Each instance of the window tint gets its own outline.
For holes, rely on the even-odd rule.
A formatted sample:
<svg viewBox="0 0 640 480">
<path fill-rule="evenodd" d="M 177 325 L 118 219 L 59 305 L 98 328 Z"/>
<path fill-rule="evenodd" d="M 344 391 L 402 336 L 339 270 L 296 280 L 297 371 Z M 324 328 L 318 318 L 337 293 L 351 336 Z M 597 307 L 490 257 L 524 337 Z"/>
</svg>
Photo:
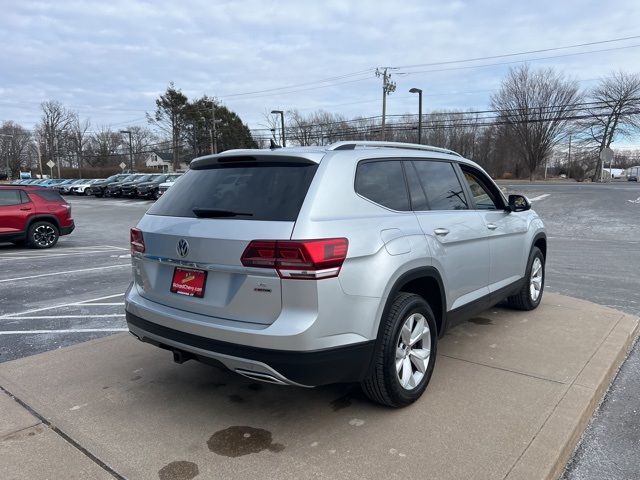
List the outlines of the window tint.
<svg viewBox="0 0 640 480">
<path fill-rule="evenodd" d="M 409 203 L 406 185 L 400 161 L 375 161 L 371 162 L 360 163 L 357 168 L 355 183 L 355 191 L 364 197 L 378 204 L 394 210 L 403 211 L 409 210 Z"/>
<path fill-rule="evenodd" d="M 54 201 L 62 203 L 66 203 L 66 202 L 57 191 L 49 190 L 45 190 L 41 190 L 30 192 L 31 195 L 36 195 L 41 198 L 47 201 Z"/>
<path fill-rule="evenodd" d="M 21 189 L 20 193 L 21 203 L 28 203 L 31 201 L 27 194 L 23 191 Z"/>
<path fill-rule="evenodd" d="M 18 190 L 8 190 L 0 189 L 0 206 L 16 205 L 21 203 L 21 198 Z"/>
<path fill-rule="evenodd" d="M 459 210 L 468 208 L 463 189 L 459 181 L 452 164 L 448 162 L 432 161 L 420 161 L 413 161 L 419 179 L 422 184 L 427 195 L 427 199 L 431 210 Z"/>
<path fill-rule="evenodd" d="M 496 201 L 495 196 L 474 173 L 468 171 L 464 171 L 464 177 L 469 187 L 477 209 L 482 210 L 493 210 L 498 209 L 498 204 Z"/>
<path fill-rule="evenodd" d="M 190 170 L 152 206 L 148 213 L 154 215 L 186 217 L 196 217 L 193 209 L 214 210 L 251 214 L 239 216 L 227 216 L 223 218 L 250 220 L 292 221 L 296 219 L 317 168 L 317 164 L 297 163 L 274 163 L 253 164 L 240 163 L 220 165 L 211 168 Z"/>
</svg>

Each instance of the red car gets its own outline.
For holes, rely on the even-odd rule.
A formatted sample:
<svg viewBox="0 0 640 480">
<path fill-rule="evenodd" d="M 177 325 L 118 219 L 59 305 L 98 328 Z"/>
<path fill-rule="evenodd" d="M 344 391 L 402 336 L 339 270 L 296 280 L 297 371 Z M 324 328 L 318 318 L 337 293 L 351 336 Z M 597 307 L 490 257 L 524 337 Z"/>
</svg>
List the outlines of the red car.
<svg viewBox="0 0 640 480">
<path fill-rule="evenodd" d="M 0 187 L 0 242 L 12 242 L 18 244 L 26 243 L 33 248 L 51 248 L 56 244 L 60 235 L 68 235 L 74 230 L 75 226 L 71 213 L 71 207 L 56 191 L 36 186 L 7 185 Z"/>
</svg>

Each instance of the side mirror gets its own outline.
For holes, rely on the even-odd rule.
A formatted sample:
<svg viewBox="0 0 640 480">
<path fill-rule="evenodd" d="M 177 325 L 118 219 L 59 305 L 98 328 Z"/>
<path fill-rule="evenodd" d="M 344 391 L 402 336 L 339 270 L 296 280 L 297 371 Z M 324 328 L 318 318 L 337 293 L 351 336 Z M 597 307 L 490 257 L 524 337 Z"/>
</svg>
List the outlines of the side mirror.
<svg viewBox="0 0 640 480">
<path fill-rule="evenodd" d="M 531 209 L 531 205 L 528 199 L 523 195 L 513 194 L 508 197 L 509 210 L 512 212 L 517 212 L 526 211 Z"/>
</svg>

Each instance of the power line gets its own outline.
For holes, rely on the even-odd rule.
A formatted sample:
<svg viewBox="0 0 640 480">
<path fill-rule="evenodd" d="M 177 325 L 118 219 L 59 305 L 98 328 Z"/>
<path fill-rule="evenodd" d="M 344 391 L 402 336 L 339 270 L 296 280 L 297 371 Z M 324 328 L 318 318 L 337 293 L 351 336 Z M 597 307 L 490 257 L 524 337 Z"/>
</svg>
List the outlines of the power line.
<svg viewBox="0 0 640 480">
<path fill-rule="evenodd" d="M 405 65 L 389 68 L 397 69 L 414 68 L 452 64 L 459 63 L 464 63 L 483 60 L 489 60 L 493 59 L 524 55 L 535 53 L 540 53 L 565 49 L 596 45 L 601 44 L 610 43 L 640 38 L 640 34 L 635 36 L 623 37 L 599 41 L 589 42 L 564 46 L 518 52 L 489 56 L 457 60 L 453 60 L 419 64 Z"/>
</svg>

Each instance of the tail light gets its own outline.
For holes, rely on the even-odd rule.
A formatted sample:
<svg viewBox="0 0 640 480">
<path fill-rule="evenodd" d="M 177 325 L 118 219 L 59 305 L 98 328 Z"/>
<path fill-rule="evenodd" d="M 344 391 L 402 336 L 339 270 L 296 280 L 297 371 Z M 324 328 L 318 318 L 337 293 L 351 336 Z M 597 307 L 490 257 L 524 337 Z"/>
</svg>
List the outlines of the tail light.
<svg viewBox="0 0 640 480">
<path fill-rule="evenodd" d="M 306 240 L 297 241 L 289 240 L 255 240 L 250 242 L 241 257 L 241 261 L 244 266 L 260 268 L 275 268 L 281 278 L 298 279 L 324 279 L 338 276 L 342 265 L 346 257 L 348 248 L 348 240 L 344 238 L 334 238 L 330 239 Z"/>
<path fill-rule="evenodd" d="M 130 240 L 131 252 L 132 254 L 137 253 L 145 253 L 145 245 L 144 240 L 143 233 L 140 229 L 136 228 L 131 228 L 130 233 Z"/>
</svg>

